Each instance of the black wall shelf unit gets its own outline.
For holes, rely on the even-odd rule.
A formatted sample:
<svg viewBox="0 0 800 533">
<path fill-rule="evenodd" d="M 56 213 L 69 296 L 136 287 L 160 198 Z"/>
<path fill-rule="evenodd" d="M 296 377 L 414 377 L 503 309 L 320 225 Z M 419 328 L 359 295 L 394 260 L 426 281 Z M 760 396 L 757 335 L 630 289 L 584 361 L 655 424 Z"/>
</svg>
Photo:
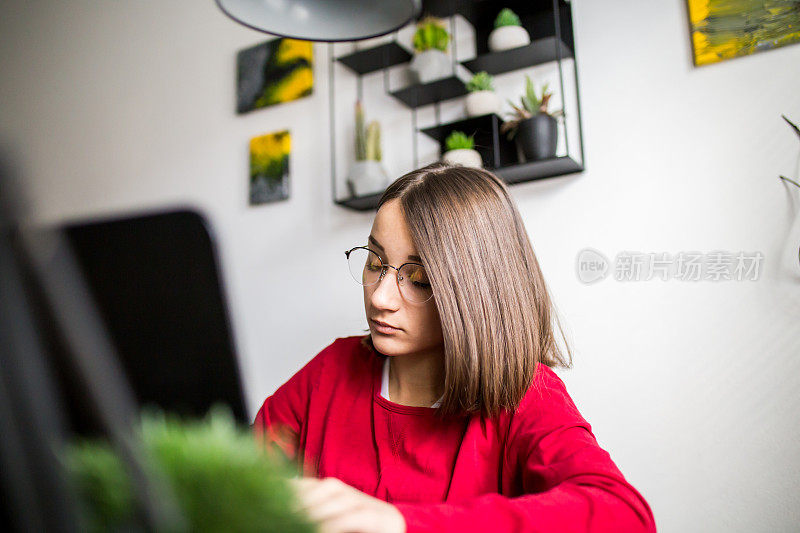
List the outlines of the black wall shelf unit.
<svg viewBox="0 0 800 533">
<path fill-rule="evenodd" d="M 475 149 L 480 153 L 484 166 L 509 184 L 513 184 L 577 173 L 585 169 L 579 89 L 572 25 L 571 7 L 568 0 L 505 0 L 501 3 L 488 0 L 423 0 L 423 15 L 430 14 L 440 17 L 459 15 L 474 28 L 476 57 L 462 61 L 456 61 L 455 43 L 456 37 L 453 18 L 450 23 L 451 43 L 452 75 L 431 82 L 393 89 L 389 85 L 389 69 L 406 65 L 412 60 L 413 51 L 398 43 L 396 32 L 393 40 L 365 50 L 360 50 L 338 57 L 334 55 L 333 44 L 329 44 L 329 81 L 332 193 L 335 204 L 359 211 L 375 210 L 382 193 L 357 197 L 339 198 L 336 174 L 334 63 L 341 63 L 357 77 L 358 99 L 362 98 L 362 77 L 382 71 L 384 92 L 408 108 L 412 114 L 413 156 L 414 167 L 418 166 L 417 134 L 423 134 L 439 143 L 441 154 L 445 151 L 445 139 L 454 130 L 464 131 L 467 135 L 474 134 Z M 473 74 L 482 71 L 497 75 L 553 62 L 558 71 L 558 91 L 565 112 L 560 121 L 559 129 L 567 154 L 544 160 L 524 161 L 515 144 L 499 131 L 504 119 L 492 113 L 441 124 L 439 108 L 441 102 L 467 95 L 465 84 Z M 497 14 L 504 7 L 509 7 L 517 14 L 531 38 L 530 45 L 498 52 L 488 51 L 488 38 Z M 564 88 L 565 59 L 570 59 L 575 105 L 568 110 Z M 433 104 L 436 118 L 434 126 L 417 128 L 418 108 Z M 574 151 L 570 151 L 569 127 L 573 128 L 577 143 L 573 142 Z"/>
</svg>

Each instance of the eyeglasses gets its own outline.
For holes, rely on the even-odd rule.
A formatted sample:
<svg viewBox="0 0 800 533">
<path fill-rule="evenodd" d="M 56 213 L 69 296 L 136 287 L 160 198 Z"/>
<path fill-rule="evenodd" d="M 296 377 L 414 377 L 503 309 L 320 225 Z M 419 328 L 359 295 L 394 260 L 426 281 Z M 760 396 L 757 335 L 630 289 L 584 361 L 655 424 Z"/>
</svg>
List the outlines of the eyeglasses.
<svg viewBox="0 0 800 533">
<path fill-rule="evenodd" d="M 372 285 L 382 280 L 388 268 L 392 268 L 397 271 L 396 275 L 399 288 L 404 299 L 416 303 L 425 303 L 434 295 L 424 268 L 420 263 L 405 263 L 398 268 L 384 263 L 378 254 L 366 247 L 356 247 L 344 252 L 347 258 L 350 272 L 354 280 L 361 285 L 366 286 Z"/>
</svg>

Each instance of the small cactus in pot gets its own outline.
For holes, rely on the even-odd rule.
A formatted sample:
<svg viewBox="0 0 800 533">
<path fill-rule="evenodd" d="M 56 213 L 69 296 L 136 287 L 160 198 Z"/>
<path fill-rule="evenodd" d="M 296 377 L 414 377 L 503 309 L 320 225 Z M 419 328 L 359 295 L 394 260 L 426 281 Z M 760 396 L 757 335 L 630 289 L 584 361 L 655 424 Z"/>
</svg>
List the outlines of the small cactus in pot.
<svg viewBox="0 0 800 533">
<path fill-rule="evenodd" d="M 442 156 L 442 161 L 455 165 L 459 165 L 479 168 L 483 167 L 481 155 L 474 149 L 474 135 L 467 136 L 464 132 L 455 130 L 445 140 L 445 145 L 447 149 Z"/>
<path fill-rule="evenodd" d="M 491 52 L 496 52 L 528 45 L 530 42 L 530 37 L 526 29 L 522 26 L 518 15 L 508 8 L 503 8 L 498 14 L 494 22 L 494 28 L 490 34 L 488 40 L 488 47 Z"/>
<path fill-rule="evenodd" d="M 347 183 L 351 197 L 361 196 L 378 193 L 385 189 L 389 183 L 389 178 L 381 163 L 382 156 L 381 143 L 380 124 L 374 120 L 365 125 L 363 106 L 359 100 L 355 105 L 355 161 L 348 176 Z"/>
<path fill-rule="evenodd" d="M 465 84 L 466 89 L 469 91 L 465 99 L 465 109 L 467 116 L 471 117 L 494 113 L 499 113 L 500 107 L 500 102 L 498 96 L 494 91 L 493 82 L 493 77 L 485 71 L 480 71 L 474 75 L 470 81 Z"/>
</svg>

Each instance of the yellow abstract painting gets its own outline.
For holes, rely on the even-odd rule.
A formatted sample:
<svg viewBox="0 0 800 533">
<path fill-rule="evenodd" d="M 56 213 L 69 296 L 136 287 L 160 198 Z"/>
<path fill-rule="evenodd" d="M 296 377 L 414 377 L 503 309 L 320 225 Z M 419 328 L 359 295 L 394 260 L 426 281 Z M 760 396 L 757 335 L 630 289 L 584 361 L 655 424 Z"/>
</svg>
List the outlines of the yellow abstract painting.
<svg viewBox="0 0 800 533">
<path fill-rule="evenodd" d="M 800 42 L 800 0 L 687 0 L 688 6 L 695 65 L 699 66 Z"/>
<path fill-rule="evenodd" d="M 289 180 L 289 158 L 291 150 L 291 135 L 288 129 L 251 138 L 250 143 L 250 204 L 261 204 L 289 198 L 290 193 Z"/>
<path fill-rule="evenodd" d="M 237 54 L 237 113 L 243 113 L 257 109 L 302 98 L 313 93 L 313 42 L 286 38 L 278 38 L 241 51 Z"/>
</svg>

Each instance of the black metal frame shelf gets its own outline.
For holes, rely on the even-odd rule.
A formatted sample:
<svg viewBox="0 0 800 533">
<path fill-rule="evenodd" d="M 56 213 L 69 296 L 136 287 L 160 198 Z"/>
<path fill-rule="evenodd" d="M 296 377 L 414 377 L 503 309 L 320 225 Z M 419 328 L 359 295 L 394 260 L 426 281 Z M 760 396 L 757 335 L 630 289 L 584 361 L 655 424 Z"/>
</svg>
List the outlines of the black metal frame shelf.
<svg viewBox="0 0 800 533">
<path fill-rule="evenodd" d="M 585 170 L 581 164 L 567 155 L 554 158 L 529 162 L 493 169 L 494 173 L 508 184 L 514 184 L 566 175 Z M 338 205 L 359 211 L 370 211 L 376 208 L 382 193 L 377 193 L 372 195 L 348 198 L 334 201 Z"/>
<path fill-rule="evenodd" d="M 528 45 L 499 52 L 491 52 L 479 55 L 473 59 L 460 62 L 472 72 L 485 71 L 492 75 L 500 74 L 528 67 L 556 61 L 560 58 L 572 57 L 572 50 L 562 41 L 555 37 L 547 37 L 533 41 Z"/>
<path fill-rule="evenodd" d="M 394 40 L 369 49 L 361 50 L 336 58 L 336 60 L 349 68 L 358 75 L 363 75 L 397 65 L 409 62 L 413 57 L 412 53 Z"/>
<path fill-rule="evenodd" d="M 582 171 L 584 170 L 584 166 L 569 156 L 558 157 L 535 161 L 521 163 L 493 170 L 495 174 L 509 184 L 513 184 L 569 174 Z"/>
<path fill-rule="evenodd" d="M 450 76 L 442 78 L 426 83 L 420 84 L 416 84 L 392 91 L 389 93 L 408 107 L 413 109 L 466 95 L 468 92 L 465 85 L 471 77 L 457 71 Z"/>
<path fill-rule="evenodd" d="M 359 211 L 368 211 L 373 210 L 376 208 L 382 194 L 382 192 L 370 195 L 353 197 L 339 200 L 334 200 L 336 204 Z"/>
<path fill-rule="evenodd" d="M 439 142 L 441 154 L 446 150 L 445 140 L 451 132 L 457 130 L 474 135 L 476 149 L 480 154 L 485 168 L 510 184 L 561 176 L 583 171 L 585 167 L 577 70 L 572 29 L 572 16 L 569 0 L 506 0 L 506 4 L 520 16 L 521 24 L 533 38 L 529 45 L 498 52 L 490 52 L 487 45 L 495 17 L 500 8 L 493 2 L 485 0 L 424 0 L 423 4 L 429 4 L 436 9 L 425 11 L 440 17 L 460 15 L 475 29 L 477 57 L 457 62 L 455 50 L 455 25 L 452 17 L 450 25 L 453 43 L 451 75 L 431 82 L 394 89 L 388 86 L 389 68 L 411 62 L 413 53 L 395 40 L 370 48 L 335 57 L 333 47 L 329 46 L 329 79 L 332 193 L 335 204 L 359 211 L 375 210 L 382 193 L 339 199 L 337 195 L 335 140 L 334 62 L 342 64 L 357 75 L 358 99 L 362 98 L 362 76 L 383 70 L 384 92 L 412 110 L 413 164 L 418 167 L 417 135 L 422 133 Z M 439 103 L 443 101 L 465 96 L 468 92 L 465 85 L 473 73 L 483 71 L 495 75 L 553 62 L 557 63 L 559 94 L 565 99 L 563 61 L 571 58 L 574 79 L 579 157 L 571 152 L 567 116 L 563 117 L 563 134 L 567 154 L 543 160 L 520 162 L 521 153 L 516 146 L 498 131 L 504 120 L 495 114 L 467 118 L 444 124 L 440 123 Z M 430 104 L 434 104 L 435 126 L 417 128 L 417 109 Z"/>
</svg>

